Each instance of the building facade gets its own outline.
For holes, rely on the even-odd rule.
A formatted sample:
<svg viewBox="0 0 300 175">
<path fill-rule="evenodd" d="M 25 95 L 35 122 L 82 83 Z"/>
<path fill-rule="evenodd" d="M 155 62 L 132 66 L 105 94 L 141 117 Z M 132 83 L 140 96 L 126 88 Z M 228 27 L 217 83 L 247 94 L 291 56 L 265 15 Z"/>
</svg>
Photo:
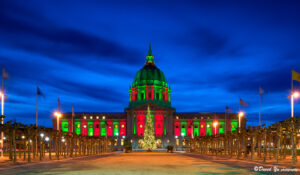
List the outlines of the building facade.
<svg viewBox="0 0 300 175">
<path fill-rule="evenodd" d="M 57 121 L 55 117 L 53 120 L 53 128 L 68 133 L 73 132 L 78 135 L 115 138 L 117 147 L 122 147 L 125 139 L 130 139 L 133 148 L 141 148 L 144 133 L 147 109 L 149 105 L 153 119 L 155 135 L 158 148 L 163 148 L 168 145 L 172 145 L 176 147 L 184 147 L 184 139 L 191 137 L 214 135 L 235 131 L 239 125 L 238 117 L 236 113 L 202 113 L 198 112 L 194 113 L 177 113 L 171 105 L 171 90 L 162 71 L 155 64 L 150 45 L 145 64 L 137 73 L 133 82 L 129 89 L 129 105 L 125 108 L 124 112 L 118 113 L 63 113 L 59 121 L 59 128 L 57 128 Z M 247 126 L 245 117 L 241 119 L 241 127 Z"/>
</svg>

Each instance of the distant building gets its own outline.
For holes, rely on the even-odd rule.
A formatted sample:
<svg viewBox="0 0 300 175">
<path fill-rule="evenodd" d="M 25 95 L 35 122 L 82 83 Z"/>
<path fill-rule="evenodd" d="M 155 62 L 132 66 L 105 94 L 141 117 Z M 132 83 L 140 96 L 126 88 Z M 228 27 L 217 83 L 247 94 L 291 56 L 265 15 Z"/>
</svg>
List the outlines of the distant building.
<svg viewBox="0 0 300 175">
<path fill-rule="evenodd" d="M 124 139 L 130 139 L 134 148 L 141 148 L 145 124 L 145 117 L 148 105 L 150 107 L 154 123 L 155 134 L 157 142 L 157 146 L 162 148 L 168 145 L 172 145 L 176 147 L 180 147 L 184 146 L 184 139 L 191 137 L 221 134 L 237 130 L 238 124 L 238 118 L 236 113 L 194 113 L 177 113 L 171 105 L 171 90 L 162 71 L 155 65 L 150 45 L 145 65 L 137 72 L 131 87 L 129 89 L 129 106 L 125 108 L 125 112 L 117 113 L 75 113 L 72 120 L 72 113 L 63 113 L 59 125 L 59 129 L 63 132 L 72 132 L 72 127 L 75 134 L 80 135 L 84 135 L 100 137 L 107 137 L 116 139 L 116 146 L 121 147 L 124 143 Z M 241 121 L 241 126 L 245 128 L 246 124 L 246 120 L 244 116 Z M 56 122 L 56 117 L 53 120 L 53 128 L 57 129 Z"/>
</svg>

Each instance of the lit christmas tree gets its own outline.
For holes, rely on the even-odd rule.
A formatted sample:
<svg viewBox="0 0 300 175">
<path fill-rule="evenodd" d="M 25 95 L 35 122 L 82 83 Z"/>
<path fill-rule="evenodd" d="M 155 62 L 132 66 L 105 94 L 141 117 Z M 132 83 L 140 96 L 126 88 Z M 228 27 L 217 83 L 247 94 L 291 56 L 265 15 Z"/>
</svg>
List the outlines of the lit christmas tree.
<svg viewBox="0 0 300 175">
<path fill-rule="evenodd" d="M 144 149 L 148 149 L 148 151 L 152 151 L 151 150 L 156 148 L 156 145 L 154 131 L 153 123 L 150 110 L 149 106 L 148 106 L 146 118 L 145 131 L 144 130 L 143 147 Z"/>
</svg>

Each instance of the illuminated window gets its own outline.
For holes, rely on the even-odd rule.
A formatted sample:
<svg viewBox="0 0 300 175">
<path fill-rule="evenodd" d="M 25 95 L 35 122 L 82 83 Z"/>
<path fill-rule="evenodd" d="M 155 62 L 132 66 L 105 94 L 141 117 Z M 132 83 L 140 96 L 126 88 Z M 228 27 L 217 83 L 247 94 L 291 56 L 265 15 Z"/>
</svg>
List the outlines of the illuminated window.
<svg viewBox="0 0 300 175">
<path fill-rule="evenodd" d="M 122 125 L 121 124 L 121 128 L 124 128 L 126 126 Z"/>
<path fill-rule="evenodd" d="M 201 125 L 201 128 L 203 128 L 203 125 Z"/>
<path fill-rule="evenodd" d="M 140 128 L 143 128 L 143 125 L 141 123 Z"/>
<path fill-rule="evenodd" d="M 105 119 L 105 116 L 103 116 L 102 119 Z"/>
<path fill-rule="evenodd" d="M 177 117 L 176 115 L 176 119 L 179 119 L 178 115 Z"/>
<path fill-rule="evenodd" d="M 86 119 L 86 116 L 84 116 L 84 119 Z"/>
<path fill-rule="evenodd" d="M 90 119 L 93 119 L 92 115 L 91 117 L 90 115 Z"/>
<path fill-rule="evenodd" d="M 77 124 L 77 128 L 80 128 L 80 124 Z"/>
<path fill-rule="evenodd" d="M 86 128 L 86 125 L 83 125 L 84 128 Z"/>
<path fill-rule="evenodd" d="M 179 139 L 176 139 L 176 144 L 178 147 L 179 143 Z"/>
<path fill-rule="evenodd" d="M 121 146 L 125 145 L 124 144 L 124 139 L 121 139 Z"/>
<path fill-rule="evenodd" d="M 232 124 L 232 128 L 234 128 L 234 124 Z"/>
<path fill-rule="evenodd" d="M 96 119 L 99 119 L 99 116 L 96 116 Z"/>
<path fill-rule="evenodd" d="M 185 146 L 185 141 L 182 141 L 182 145 Z"/>
<path fill-rule="evenodd" d="M 115 139 L 115 144 L 113 145 L 117 146 L 117 139 Z"/>
<path fill-rule="evenodd" d="M 64 128 L 68 128 L 68 125 L 64 125 Z"/>
<path fill-rule="evenodd" d="M 115 125 L 115 128 L 118 128 L 118 125 Z"/>
<path fill-rule="evenodd" d="M 93 125 L 91 124 L 90 123 L 89 128 L 93 128 Z"/>
</svg>

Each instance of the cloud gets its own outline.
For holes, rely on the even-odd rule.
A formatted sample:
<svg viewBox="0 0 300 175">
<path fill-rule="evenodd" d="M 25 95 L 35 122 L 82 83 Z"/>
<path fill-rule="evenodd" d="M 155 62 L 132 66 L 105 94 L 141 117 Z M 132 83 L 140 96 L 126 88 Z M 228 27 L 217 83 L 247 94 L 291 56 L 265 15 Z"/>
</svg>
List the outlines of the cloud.
<svg viewBox="0 0 300 175">
<path fill-rule="evenodd" d="M 39 14 L 35 14 L 19 7 L 13 6 L 9 8 L 3 8 L 0 17 L 0 21 L 2 25 L 0 29 L 1 35 L 6 41 L 1 43 L 13 48 L 17 48 L 32 53 L 40 54 L 55 59 L 68 62 L 68 63 L 77 64 L 84 61 L 91 61 L 95 60 L 131 65 L 136 65 L 142 56 L 139 52 L 133 49 L 112 41 L 103 37 L 75 29 L 62 26 L 58 27 L 50 21 Z M 74 55 L 83 57 L 80 59 L 73 59 Z M 16 14 L 11 12 L 17 10 Z"/>
</svg>

